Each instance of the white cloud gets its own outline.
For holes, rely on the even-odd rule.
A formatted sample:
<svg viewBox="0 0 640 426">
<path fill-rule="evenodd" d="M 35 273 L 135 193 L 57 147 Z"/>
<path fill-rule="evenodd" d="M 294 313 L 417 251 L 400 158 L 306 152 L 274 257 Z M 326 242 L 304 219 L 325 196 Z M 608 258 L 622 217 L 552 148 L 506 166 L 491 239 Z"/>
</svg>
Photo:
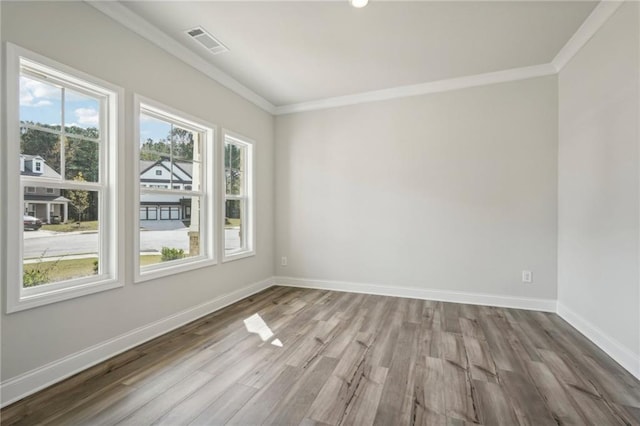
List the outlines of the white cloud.
<svg viewBox="0 0 640 426">
<path fill-rule="evenodd" d="M 90 125 L 97 126 L 99 119 L 99 115 L 97 110 L 93 108 L 78 108 L 74 110 L 74 112 L 77 120 L 79 124 L 86 125 Z"/>
<path fill-rule="evenodd" d="M 61 97 L 61 92 L 59 88 L 34 80 L 24 77 L 20 77 L 20 105 L 23 106 L 36 107 L 49 106 L 53 104 L 53 101 L 60 101 Z"/>
</svg>

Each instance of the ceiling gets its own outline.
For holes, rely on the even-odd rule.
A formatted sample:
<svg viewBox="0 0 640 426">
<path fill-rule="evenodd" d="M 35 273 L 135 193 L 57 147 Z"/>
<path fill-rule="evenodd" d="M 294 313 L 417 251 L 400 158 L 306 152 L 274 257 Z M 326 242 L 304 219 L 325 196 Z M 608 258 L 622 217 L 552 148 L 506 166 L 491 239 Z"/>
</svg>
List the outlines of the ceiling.
<svg viewBox="0 0 640 426">
<path fill-rule="evenodd" d="M 426 2 L 373 1 L 363 9 L 352 8 L 346 1 L 283 2 L 151 1 L 120 2 L 124 6 L 203 59 L 224 72 L 275 106 L 290 105 L 336 97 L 510 69 L 550 63 L 595 7 L 598 2 L 568 1 L 464 1 Z M 229 52 L 213 55 L 186 35 L 184 31 L 200 25 L 229 48 Z"/>
</svg>

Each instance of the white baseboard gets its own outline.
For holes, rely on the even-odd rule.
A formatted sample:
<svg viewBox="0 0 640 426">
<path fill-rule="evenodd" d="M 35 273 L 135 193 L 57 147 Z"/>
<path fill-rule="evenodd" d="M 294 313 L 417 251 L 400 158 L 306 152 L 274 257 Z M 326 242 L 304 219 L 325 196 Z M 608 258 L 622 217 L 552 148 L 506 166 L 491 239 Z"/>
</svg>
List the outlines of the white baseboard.
<svg viewBox="0 0 640 426">
<path fill-rule="evenodd" d="M 558 302 L 557 307 L 557 314 L 586 337 L 618 363 L 633 375 L 640 380 L 640 357 L 629 349 L 616 340 L 606 335 L 607 334 L 587 320 L 570 309 L 562 303 Z"/>
<path fill-rule="evenodd" d="M 252 284 L 228 294 L 131 331 L 0 383 L 1 408 L 143 343 L 220 309 L 244 298 L 275 285 L 329 290 L 441 301 L 551 312 L 556 313 L 583 334 L 634 376 L 640 379 L 640 357 L 604 333 L 600 329 L 555 300 L 513 297 L 476 293 L 446 291 L 337 281 L 306 279 L 280 276 L 271 278 Z"/>
<path fill-rule="evenodd" d="M 1 408 L 38 391 L 134 347 L 220 309 L 242 299 L 272 286 L 273 282 L 272 278 L 268 278 L 212 300 L 141 327 L 50 363 L 0 383 Z"/>
<path fill-rule="evenodd" d="M 310 279 L 278 276 L 274 278 L 275 285 L 321 289 L 348 292 L 360 293 L 431 300 L 479 305 L 502 307 L 550 312 L 556 313 L 556 301 L 551 299 L 526 298 L 496 295 L 477 293 L 459 292 L 429 289 L 412 288 L 348 282 Z"/>
</svg>

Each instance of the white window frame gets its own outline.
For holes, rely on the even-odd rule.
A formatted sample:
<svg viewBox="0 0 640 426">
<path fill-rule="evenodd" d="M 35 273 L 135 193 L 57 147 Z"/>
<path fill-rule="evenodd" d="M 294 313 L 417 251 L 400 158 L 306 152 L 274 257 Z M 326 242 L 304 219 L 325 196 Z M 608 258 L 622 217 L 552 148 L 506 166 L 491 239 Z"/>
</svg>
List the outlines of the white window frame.
<svg viewBox="0 0 640 426">
<path fill-rule="evenodd" d="M 122 257 L 124 252 L 123 196 L 123 180 L 119 180 L 117 164 L 122 162 L 123 129 L 118 125 L 123 122 L 123 104 L 124 92 L 122 88 L 10 43 L 6 43 L 6 92 L 6 120 L 3 151 L 5 174 L 2 179 L 7 183 L 2 187 L 6 232 L 5 244 L 11 241 L 15 248 L 3 247 L 6 260 L 6 312 L 10 313 L 78 297 L 123 286 L 124 264 Z M 14 177 L 21 176 L 19 168 L 20 138 L 19 93 L 21 69 L 23 67 L 75 90 L 79 89 L 103 98 L 101 107 L 102 141 L 100 148 L 100 182 L 72 182 L 62 179 Z M 100 271 L 98 275 L 27 288 L 22 287 L 23 263 L 22 212 L 14 207 L 24 204 L 24 186 L 39 186 L 66 189 L 99 190 L 101 195 L 99 203 L 100 229 L 99 238 Z"/>
<path fill-rule="evenodd" d="M 242 248 L 228 253 L 225 247 L 225 239 L 222 237 L 222 243 L 223 263 L 253 256 L 255 255 L 256 216 L 255 213 L 255 172 L 254 168 L 255 160 L 255 142 L 251 139 L 239 134 L 223 128 L 223 143 L 221 143 L 221 171 L 222 191 L 223 197 L 221 209 L 221 230 L 223 237 L 225 232 L 226 201 L 235 199 L 245 201 L 245 207 L 242 213 L 241 222 L 244 226 L 242 234 Z M 244 169 L 246 176 L 243 177 L 243 183 L 242 194 L 239 196 L 226 194 L 226 182 L 224 158 L 226 143 L 232 143 L 240 146 L 246 150 Z"/>
<path fill-rule="evenodd" d="M 134 173 L 137 180 L 134 186 L 134 198 L 133 209 L 136 227 L 134 234 L 134 282 L 139 283 L 217 264 L 217 251 L 215 247 L 218 233 L 215 225 L 216 221 L 215 206 L 217 195 L 215 154 L 217 150 L 217 126 L 208 122 L 138 94 L 134 94 L 134 136 L 136 143 L 133 143 Z M 140 154 L 140 144 L 138 139 L 140 134 L 140 114 L 150 115 L 155 118 L 172 122 L 182 127 L 202 134 L 202 184 L 199 191 L 174 190 L 169 187 L 165 188 L 141 187 L 139 180 L 140 172 L 139 158 Z M 183 196 L 187 194 L 197 195 L 201 197 L 200 248 L 201 253 L 197 256 L 172 261 L 165 264 L 160 263 L 146 266 L 142 270 L 140 264 L 140 233 L 138 229 L 140 201 L 141 192 L 173 195 L 178 194 Z M 158 209 L 158 220 L 161 213 Z"/>
</svg>

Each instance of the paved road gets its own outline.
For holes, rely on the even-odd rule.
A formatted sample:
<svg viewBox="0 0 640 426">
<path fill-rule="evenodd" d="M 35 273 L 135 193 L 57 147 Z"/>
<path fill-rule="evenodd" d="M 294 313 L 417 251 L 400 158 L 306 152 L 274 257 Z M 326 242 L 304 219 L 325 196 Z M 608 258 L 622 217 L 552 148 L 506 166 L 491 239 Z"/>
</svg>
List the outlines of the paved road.
<svg viewBox="0 0 640 426">
<path fill-rule="evenodd" d="M 49 231 L 38 230 L 40 231 L 24 231 L 24 250 L 23 255 L 24 259 L 70 255 L 93 253 L 97 253 L 98 245 L 98 233 L 53 233 Z M 146 231 L 141 232 L 140 248 L 142 252 L 159 252 L 163 246 L 182 249 L 188 252 L 189 242 L 187 228 L 175 230 L 168 230 Z M 239 247 L 238 229 L 225 229 L 226 247 Z"/>
</svg>

